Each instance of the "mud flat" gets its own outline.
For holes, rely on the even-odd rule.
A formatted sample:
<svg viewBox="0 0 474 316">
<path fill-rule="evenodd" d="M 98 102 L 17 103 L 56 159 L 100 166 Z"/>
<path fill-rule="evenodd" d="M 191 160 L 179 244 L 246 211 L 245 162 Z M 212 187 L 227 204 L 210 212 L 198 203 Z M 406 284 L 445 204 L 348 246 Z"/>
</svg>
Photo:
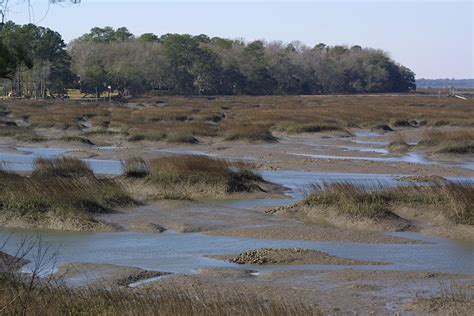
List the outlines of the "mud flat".
<svg viewBox="0 0 474 316">
<path fill-rule="evenodd" d="M 127 286 L 134 283 L 148 279 L 152 279 L 169 274 L 156 271 L 149 271 L 135 267 L 121 266 L 109 264 L 85 263 L 68 263 L 60 266 L 57 272 L 52 276 L 69 286 L 120 286 Z"/>
<path fill-rule="evenodd" d="M 234 263 L 241 264 L 274 265 L 309 265 L 307 264 L 316 265 L 381 265 L 386 263 L 353 260 L 330 255 L 321 251 L 299 248 L 282 248 L 278 249 L 270 248 L 264 248 L 262 249 L 249 250 L 238 255 L 227 255 L 210 257 L 216 259 L 227 260 Z"/>
<path fill-rule="evenodd" d="M 261 298 L 267 298 L 272 297 L 280 300 L 300 302 L 326 313 L 388 314 L 393 313 L 422 312 L 427 310 L 422 307 L 414 309 L 409 304 L 420 298 L 430 299 L 441 294 L 444 286 L 450 287 L 455 284 L 468 288 L 472 294 L 472 284 L 474 280 L 473 276 L 437 273 L 389 271 L 372 270 L 366 271 L 347 269 L 335 271 L 282 270 L 263 273 L 256 273 L 251 270 L 217 269 L 200 269 L 196 275 L 176 275 L 145 285 L 144 288 L 160 291 L 169 288 L 175 288 L 184 292 L 198 289 L 208 297 L 214 297 L 216 291 L 224 295 L 236 295 L 236 293 L 245 293 Z M 462 312 L 466 310 L 462 304 L 456 304 L 454 311 L 460 311 L 459 315 L 470 315 Z M 443 308 L 435 308 L 439 312 Z"/>
</svg>

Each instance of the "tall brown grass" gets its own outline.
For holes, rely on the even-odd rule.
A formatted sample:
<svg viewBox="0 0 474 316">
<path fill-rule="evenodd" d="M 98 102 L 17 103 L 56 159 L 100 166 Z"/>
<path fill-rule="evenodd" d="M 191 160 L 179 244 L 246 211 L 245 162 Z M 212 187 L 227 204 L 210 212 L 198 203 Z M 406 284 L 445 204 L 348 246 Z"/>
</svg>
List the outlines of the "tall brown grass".
<svg viewBox="0 0 474 316">
<path fill-rule="evenodd" d="M 173 142 L 193 142 L 192 138 L 221 136 L 231 140 L 274 141 L 267 129 L 288 132 L 312 132 L 341 130 L 357 127 L 369 129 L 375 126 L 435 126 L 448 125 L 470 127 L 474 126 L 474 100 L 441 99 L 425 96 L 382 96 L 268 96 L 253 97 L 249 96 L 206 98 L 167 97 L 165 100 L 152 98 L 130 101 L 143 103 L 142 107 L 125 107 L 117 103 L 82 103 L 78 101 L 59 102 L 51 101 L 23 101 L 17 100 L 5 103 L 13 119 L 27 118 L 30 126 L 22 129 L 34 131 L 40 128 L 54 128 L 82 134 L 95 133 L 127 133 L 131 140 L 161 140 Z M 92 131 L 81 132 L 81 123 L 85 120 L 92 122 Z M 35 134 L 24 132 L 25 137 Z"/>
<path fill-rule="evenodd" d="M 179 191 L 201 191 L 208 193 L 224 194 L 227 193 L 252 191 L 258 188 L 256 182 L 264 180 L 253 171 L 251 165 L 239 162 L 232 162 L 222 159 L 196 155 L 180 155 L 178 156 L 166 156 L 147 161 L 137 158 L 126 160 L 123 164 L 126 176 L 133 178 L 145 178 L 148 183 L 167 190 L 175 189 Z"/>
<path fill-rule="evenodd" d="M 410 147 L 409 145 L 402 134 L 398 132 L 397 132 L 392 135 L 392 136 L 391 140 L 388 146 L 389 150 L 397 152 L 406 152 Z"/>
<path fill-rule="evenodd" d="M 424 131 L 422 138 L 418 145 L 423 147 L 427 147 L 439 153 L 464 154 L 474 154 L 474 130 L 466 130 L 444 131 L 433 129 Z"/>
<path fill-rule="evenodd" d="M 83 162 L 73 159 L 59 158 L 61 159 L 47 160 L 42 159 L 37 161 L 31 177 L 23 177 L 7 171 L 0 171 L 0 214 L 4 222 L 21 219 L 33 226 L 37 225 L 41 228 L 43 221 L 51 221 L 66 222 L 77 221 L 78 225 L 82 223 L 94 225 L 95 221 L 92 216 L 93 213 L 110 211 L 113 207 L 128 205 L 134 202 L 117 181 L 110 179 L 102 179 L 96 178 L 92 171 Z"/>
<path fill-rule="evenodd" d="M 433 211 L 438 212 L 443 215 L 446 219 L 455 224 L 474 225 L 474 186 L 449 182 L 429 185 L 412 185 L 406 186 L 386 187 L 382 185 L 370 186 L 363 186 L 350 183 L 335 183 L 321 186 L 315 185 L 304 201 L 305 205 L 312 206 L 317 205 L 334 206 L 339 214 L 353 218 L 363 218 L 380 219 L 391 215 L 394 206 L 399 205 L 411 206 L 424 205 L 432 207 Z"/>
</svg>

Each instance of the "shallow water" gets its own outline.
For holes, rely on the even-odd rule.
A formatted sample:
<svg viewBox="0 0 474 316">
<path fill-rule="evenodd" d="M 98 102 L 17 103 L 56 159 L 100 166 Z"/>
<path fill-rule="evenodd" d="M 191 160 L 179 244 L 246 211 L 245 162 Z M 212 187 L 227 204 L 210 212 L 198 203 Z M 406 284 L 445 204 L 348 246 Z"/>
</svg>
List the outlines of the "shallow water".
<svg viewBox="0 0 474 316">
<path fill-rule="evenodd" d="M 182 234 L 173 232 L 167 232 L 160 234 L 149 234 L 128 232 L 112 233 L 74 233 L 44 231 L 40 232 L 44 242 L 59 252 L 55 261 L 57 265 L 68 262 L 104 263 L 139 267 L 144 269 L 179 273 L 193 273 L 200 268 L 218 268 L 227 267 L 252 269 L 258 271 L 269 271 L 279 269 L 336 269 L 347 268 L 347 266 L 323 266 L 311 265 L 307 266 L 273 267 L 238 265 L 220 260 L 215 260 L 203 257 L 209 255 L 217 255 L 238 253 L 251 249 L 269 247 L 300 247 L 323 251 L 337 256 L 361 260 L 392 262 L 392 265 L 374 267 L 378 269 L 443 272 L 452 272 L 474 274 L 474 245 L 458 243 L 437 239 L 431 244 L 373 244 L 272 240 L 211 236 L 195 233 Z M 11 253 L 24 237 L 35 238 L 36 232 L 18 229 L 12 236 L 4 250 Z M 0 233 L 0 241 L 9 236 L 12 230 L 1 228 Z M 372 267 L 352 266 L 359 269 L 375 269 Z M 410 238 L 418 234 L 411 233 Z M 48 268 L 53 269 L 52 263 Z"/>
<path fill-rule="evenodd" d="M 250 249 L 268 247 L 299 247 L 320 250 L 338 256 L 362 260 L 392 262 L 390 266 L 352 266 L 356 269 L 385 269 L 442 272 L 454 272 L 474 274 L 474 243 L 467 243 L 450 241 L 440 238 L 433 238 L 414 233 L 391 233 L 397 236 L 428 241 L 430 244 L 373 244 L 272 240 L 211 236 L 195 233 L 181 234 L 169 231 L 162 234 L 150 234 L 129 232 L 111 233 L 81 233 L 40 231 L 43 240 L 58 251 L 57 264 L 72 262 L 103 263 L 140 267 L 145 269 L 181 273 L 193 273 L 200 268 L 213 268 L 228 267 L 252 269 L 261 272 L 283 269 L 341 269 L 349 266 L 286 266 L 270 267 L 239 265 L 223 261 L 210 259 L 204 256 L 244 252 Z M 211 202 L 218 206 L 247 208 L 288 204 L 302 198 L 305 191 L 312 182 L 319 184 L 344 181 L 368 185 L 374 184 L 391 185 L 407 184 L 394 179 L 403 175 L 312 172 L 300 171 L 261 171 L 262 176 L 267 180 L 291 188 L 288 199 L 236 200 Z M 53 158 L 63 154 L 70 149 L 18 147 L 18 150 L 32 152 L 25 155 L 18 153 L 0 153 L 0 160 L 10 161 L 9 168 L 31 168 L 34 160 L 39 157 Z M 120 161 L 98 160 L 90 159 L 86 161 L 96 173 L 119 174 L 123 171 Z M 37 232 L 30 230 L 16 230 L 3 250 L 13 253 L 23 237 L 36 238 Z M 14 230 L 0 227 L 0 240 L 7 238 Z M 473 178 L 449 177 L 448 180 L 474 182 Z"/>
<path fill-rule="evenodd" d="M 299 247 L 320 250 L 338 256 L 361 260 L 391 262 L 393 265 L 381 266 L 350 266 L 356 269 L 383 269 L 442 272 L 454 272 L 474 274 L 474 243 L 468 243 L 449 241 L 441 238 L 429 237 L 414 233 L 389 233 L 391 235 L 430 242 L 429 244 L 373 244 L 272 240 L 211 236 L 195 233 L 182 234 L 170 231 L 160 234 L 150 234 L 129 232 L 111 233 L 81 233 L 42 231 L 40 233 L 44 241 L 58 251 L 57 265 L 68 262 L 104 263 L 140 267 L 145 269 L 179 273 L 193 273 L 200 268 L 218 268 L 227 267 L 252 269 L 261 272 L 285 269 L 322 269 L 326 270 L 347 268 L 349 266 L 319 266 L 315 265 L 266 267 L 262 266 L 239 265 L 219 260 L 208 259 L 204 256 L 238 253 L 251 249 L 267 247 Z M 292 197 L 301 199 L 303 192 L 297 188 L 304 188 L 312 183 L 347 180 L 365 182 L 395 183 L 395 175 L 324 173 L 316 173 L 296 171 L 263 171 L 262 174 L 266 179 L 293 188 Z M 246 200 L 216 201 L 216 206 L 220 205 L 228 207 L 248 208 L 262 206 L 288 204 L 296 201 L 292 198 L 273 200 Z M 37 232 L 30 230 L 16 230 L 0 228 L 0 240 L 7 238 L 11 232 L 16 231 L 4 250 L 13 252 L 23 237 L 36 238 Z"/>
<path fill-rule="evenodd" d="M 420 185 L 420 183 L 401 181 L 397 180 L 397 178 L 410 175 L 394 174 L 379 174 L 357 173 L 341 173 L 319 172 L 295 171 L 274 171 L 262 170 L 258 172 L 265 180 L 279 184 L 289 189 L 285 194 L 289 197 L 286 199 L 247 199 L 225 200 L 215 200 L 206 202 L 215 206 L 245 209 L 251 209 L 260 207 L 264 207 L 289 205 L 304 198 L 304 196 L 313 184 L 320 185 L 341 182 L 349 182 L 353 184 L 367 187 L 413 185 Z M 474 184 L 474 177 L 447 176 L 446 180 L 458 183 Z"/>
<path fill-rule="evenodd" d="M 447 162 L 431 160 L 426 158 L 423 154 L 416 152 L 412 152 L 405 155 L 394 157 L 368 157 L 346 156 L 325 155 L 315 154 L 289 153 L 292 155 L 312 158 L 329 159 L 335 159 L 358 160 L 374 161 L 389 162 L 403 162 L 419 164 L 432 165 L 461 168 L 474 170 L 474 162 Z"/>
<path fill-rule="evenodd" d="M 14 147 L 19 152 L 2 152 L 0 148 L 0 161 L 5 169 L 13 171 L 19 171 L 28 172 L 33 170 L 35 160 L 39 158 L 44 158 L 49 159 L 61 157 L 68 152 L 76 151 L 75 149 L 63 148 L 50 148 L 28 147 Z M 87 163 L 94 173 L 99 174 L 119 175 L 123 173 L 123 170 L 121 161 L 115 160 L 85 159 L 82 159 Z"/>
<path fill-rule="evenodd" d="M 373 137 L 382 136 L 384 135 L 376 132 L 370 131 L 355 131 L 357 132 L 352 132 L 352 136 L 353 135 L 356 137 Z"/>
</svg>

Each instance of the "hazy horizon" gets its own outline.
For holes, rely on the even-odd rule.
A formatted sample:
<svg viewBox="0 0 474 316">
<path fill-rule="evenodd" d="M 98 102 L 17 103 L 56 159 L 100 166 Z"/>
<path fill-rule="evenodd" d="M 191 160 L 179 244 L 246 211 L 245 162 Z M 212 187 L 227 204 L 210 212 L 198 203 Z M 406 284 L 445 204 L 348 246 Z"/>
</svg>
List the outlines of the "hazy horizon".
<svg viewBox="0 0 474 316">
<path fill-rule="evenodd" d="M 45 0 L 32 1 L 34 8 L 30 18 L 39 25 L 49 27 L 61 33 L 66 42 L 78 37 L 96 26 L 126 27 L 136 35 L 149 32 L 159 35 L 170 33 L 204 34 L 234 39 L 241 38 L 250 41 L 259 39 L 288 42 L 298 40 L 309 46 L 322 42 L 331 45 L 358 45 L 384 50 L 395 60 L 413 70 L 417 78 L 436 79 L 442 78 L 467 79 L 474 78 L 474 51 L 473 28 L 474 4 L 469 1 L 362 1 L 331 2 L 319 1 L 301 1 L 296 3 L 285 1 L 174 1 L 138 1 L 84 0 L 78 5 L 47 5 Z M 20 5 L 10 12 L 9 19 L 21 24 L 29 22 L 27 5 Z"/>
</svg>

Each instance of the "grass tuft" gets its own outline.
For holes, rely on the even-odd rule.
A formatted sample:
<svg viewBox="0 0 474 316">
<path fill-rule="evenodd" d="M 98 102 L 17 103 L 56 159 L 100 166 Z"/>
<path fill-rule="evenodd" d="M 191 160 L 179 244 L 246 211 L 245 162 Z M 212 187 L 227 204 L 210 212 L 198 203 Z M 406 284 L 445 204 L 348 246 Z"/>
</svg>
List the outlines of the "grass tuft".
<svg viewBox="0 0 474 316">
<path fill-rule="evenodd" d="M 232 141 L 244 140 L 247 141 L 256 142 L 260 141 L 267 142 L 276 142 L 277 138 L 273 136 L 270 130 L 267 126 L 261 125 L 257 125 L 241 123 L 227 123 L 223 128 L 222 134 L 225 140 Z"/>
<path fill-rule="evenodd" d="M 123 162 L 126 177 L 131 178 L 142 178 L 150 185 L 154 187 L 159 191 L 153 196 L 157 199 L 191 199 L 192 195 L 205 196 L 211 196 L 220 195 L 237 192 L 247 192 L 260 190 L 258 183 L 264 181 L 261 176 L 256 173 L 251 169 L 251 165 L 198 155 L 180 155 L 178 156 L 166 156 L 147 161 L 140 158 L 132 158 Z"/>
<path fill-rule="evenodd" d="M 320 186 L 315 185 L 311 193 L 306 196 L 304 203 L 309 206 L 319 205 L 330 206 L 335 206 L 339 214 L 352 218 L 360 218 L 379 219 L 392 215 L 391 209 L 395 205 L 425 205 L 430 207 L 441 214 L 450 222 L 454 224 L 474 225 L 474 186 L 465 184 L 448 182 L 429 185 L 417 185 L 390 187 L 386 187 L 382 185 L 366 187 L 349 183 L 336 183 Z"/>
<path fill-rule="evenodd" d="M 113 207 L 129 205 L 134 202 L 118 183 L 112 179 L 98 179 L 82 161 L 74 159 L 60 158 L 61 159 L 47 160 L 41 159 L 36 161 L 32 177 L 23 177 L 7 171 L 0 171 L 0 212 L 3 222 L 15 221 L 20 220 L 34 227 L 42 227 L 50 222 L 69 223 L 74 222 L 79 225 L 80 230 L 82 226 L 89 227 L 98 223 L 92 217 L 92 213 L 109 212 Z"/>
<path fill-rule="evenodd" d="M 32 175 L 33 178 L 46 178 L 55 177 L 68 178 L 89 177 L 93 177 L 94 175 L 92 171 L 87 164 L 81 160 L 63 157 L 62 158 L 46 159 L 40 158 L 34 161 L 34 169 Z"/>
<path fill-rule="evenodd" d="M 442 131 L 435 129 L 431 129 L 424 132 L 421 140 L 418 145 L 424 147 L 433 148 L 435 152 L 439 153 L 460 154 L 474 154 L 474 131 L 470 130 Z"/>
</svg>

